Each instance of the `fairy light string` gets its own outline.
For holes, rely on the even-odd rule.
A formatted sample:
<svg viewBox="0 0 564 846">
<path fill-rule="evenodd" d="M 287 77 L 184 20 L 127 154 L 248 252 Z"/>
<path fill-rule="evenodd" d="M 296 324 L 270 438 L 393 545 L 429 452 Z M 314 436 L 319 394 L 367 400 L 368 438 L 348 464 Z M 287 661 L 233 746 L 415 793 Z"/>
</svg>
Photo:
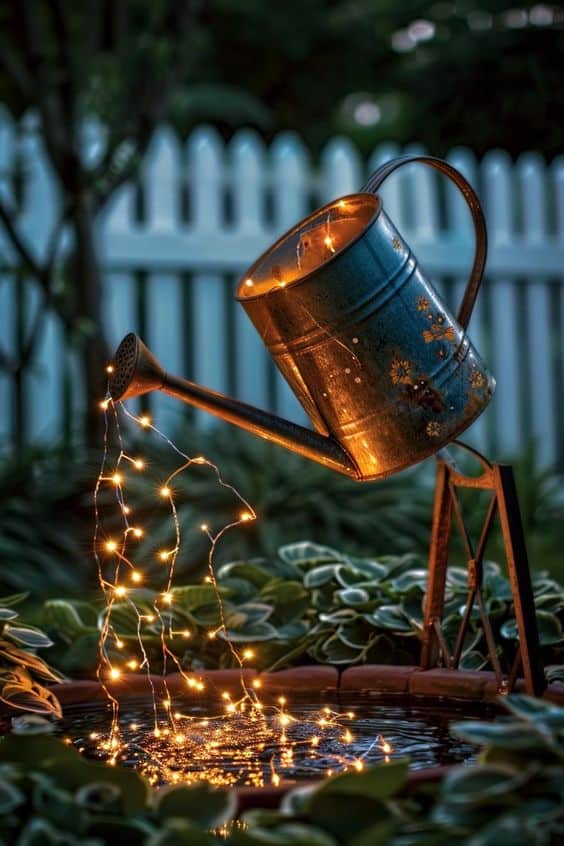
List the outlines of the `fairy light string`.
<svg viewBox="0 0 564 846">
<path fill-rule="evenodd" d="M 286 696 L 279 696 L 275 704 L 265 705 L 258 696 L 263 683 L 258 675 L 248 683 L 244 668 L 256 657 L 254 648 L 247 646 L 238 649 L 229 635 L 229 620 L 215 570 L 216 549 L 225 534 L 257 519 L 254 509 L 234 486 L 224 480 L 217 465 L 205 456 L 189 457 L 145 414 L 135 415 L 122 403 L 114 403 L 109 395 L 100 403 L 105 422 L 101 464 L 94 488 L 94 517 L 93 549 L 104 606 L 99 616 L 99 657 L 97 677 L 111 706 L 111 722 L 108 733 L 92 733 L 90 737 L 101 757 L 111 766 L 123 760 L 132 760 L 152 783 L 206 780 L 221 786 L 244 783 L 262 787 L 267 779 L 275 786 L 293 769 L 295 752 L 307 750 L 307 757 L 332 762 L 327 774 L 345 769 L 363 769 L 365 758 L 376 745 L 389 761 L 392 748 L 380 735 L 357 757 L 346 750 L 356 740 L 350 728 L 342 723 L 355 720 L 352 711 L 343 715 L 326 707 L 310 718 L 298 719 L 288 710 Z M 242 695 L 234 698 L 228 690 L 220 691 L 221 710 L 217 713 L 182 713 L 187 696 L 202 696 L 207 687 L 196 671 L 187 671 L 171 645 L 177 637 L 187 641 L 199 632 L 174 627 L 175 573 L 181 546 L 181 526 L 175 499 L 175 482 L 194 466 L 207 466 L 215 475 L 218 485 L 233 494 L 239 513 L 217 531 L 204 522 L 199 528 L 209 541 L 206 582 L 212 587 L 220 623 L 205 634 L 211 641 L 220 636 L 236 665 Z M 162 483 L 154 495 L 167 504 L 173 527 L 173 545 L 158 551 L 157 556 L 166 571 L 149 609 L 137 598 L 136 589 L 150 587 L 147 570 L 138 562 L 135 544 L 147 535 L 126 498 L 128 473 L 145 473 L 149 462 L 141 455 L 130 455 L 124 447 L 120 417 L 161 439 L 181 461 Z M 117 692 L 125 674 L 144 672 L 151 698 L 152 731 L 142 731 L 138 724 L 122 720 Z M 103 529 L 101 492 L 106 487 L 113 489 L 122 529 L 106 536 Z M 159 636 L 162 672 L 157 690 L 144 638 L 147 633 Z M 116 615 L 124 606 L 133 613 L 135 635 L 122 635 Z M 166 679 L 172 665 L 185 683 L 185 694 L 173 695 Z M 115 659 L 115 653 L 124 655 L 123 661 Z M 202 762 L 202 769 L 194 768 L 194 762 Z"/>
</svg>

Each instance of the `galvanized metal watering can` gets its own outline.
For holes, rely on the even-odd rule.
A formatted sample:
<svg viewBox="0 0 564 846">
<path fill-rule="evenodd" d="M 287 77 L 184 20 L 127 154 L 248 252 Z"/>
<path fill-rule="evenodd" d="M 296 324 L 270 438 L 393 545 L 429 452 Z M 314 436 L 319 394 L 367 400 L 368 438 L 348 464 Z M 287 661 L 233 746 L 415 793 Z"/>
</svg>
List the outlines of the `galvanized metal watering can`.
<svg viewBox="0 0 564 846">
<path fill-rule="evenodd" d="M 421 461 L 457 437 L 484 410 L 496 384 L 465 333 L 487 260 L 487 237 L 483 213 L 473 189 L 458 171 L 442 160 L 425 156 L 408 156 L 391 161 L 377 170 L 359 193 L 340 198 L 312 213 L 271 246 L 239 281 L 236 296 L 254 324 L 273 359 L 305 409 L 317 431 L 313 431 L 173 375 L 167 374 L 140 340 L 132 334 L 125 336 L 116 353 L 109 391 L 115 401 L 155 390 L 163 391 L 358 480 L 379 479 Z M 384 179 L 399 166 L 416 161 L 432 166 L 448 176 L 461 191 L 470 208 L 476 235 L 476 254 L 458 318 L 454 318 L 422 271 L 410 249 L 387 216 L 377 192 Z"/>
</svg>

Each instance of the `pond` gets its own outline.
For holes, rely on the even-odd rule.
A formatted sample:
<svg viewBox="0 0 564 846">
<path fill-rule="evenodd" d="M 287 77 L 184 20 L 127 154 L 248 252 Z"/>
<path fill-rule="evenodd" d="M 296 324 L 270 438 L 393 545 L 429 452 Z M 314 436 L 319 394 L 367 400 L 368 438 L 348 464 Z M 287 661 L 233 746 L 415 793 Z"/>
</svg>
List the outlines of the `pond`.
<svg viewBox="0 0 564 846">
<path fill-rule="evenodd" d="M 467 762 L 475 758 L 476 748 L 457 738 L 450 730 L 450 723 L 466 719 L 489 718 L 492 712 L 476 705 L 427 703 L 395 699 L 386 701 L 364 693 L 349 693 L 313 703 L 310 699 L 293 698 L 290 704 L 281 696 L 275 706 L 260 705 L 260 713 L 252 708 L 233 709 L 227 714 L 221 704 L 202 701 L 174 700 L 174 712 L 154 714 L 152 699 L 132 699 L 122 705 L 119 717 L 119 735 L 109 736 L 111 713 L 109 705 L 102 703 L 68 707 L 58 731 L 88 757 L 140 770 L 154 785 L 205 780 L 221 786 L 278 784 L 282 782 L 313 780 L 347 769 L 361 769 L 370 764 L 408 756 L 414 769 Z"/>
</svg>

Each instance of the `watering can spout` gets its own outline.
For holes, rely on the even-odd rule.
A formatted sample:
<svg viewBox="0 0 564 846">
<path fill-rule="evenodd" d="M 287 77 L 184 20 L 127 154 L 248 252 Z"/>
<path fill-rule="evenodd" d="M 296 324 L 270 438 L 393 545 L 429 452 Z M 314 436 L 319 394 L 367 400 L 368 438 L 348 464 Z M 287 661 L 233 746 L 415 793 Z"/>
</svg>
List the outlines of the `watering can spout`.
<svg viewBox="0 0 564 846">
<path fill-rule="evenodd" d="M 361 474 L 349 454 L 333 437 L 325 436 L 280 417 L 204 387 L 188 380 L 166 373 L 149 349 L 135 333 L 130 333 L 122 339 L 113 360 L 113 369 L 109 386 L 110 393 L 114 401 L 126 400 L 156 390 L 160 390 L 184 402 L 214 415 L 232 424 L 280 445 L 352 478 L 360 480 Z"/>
</svg>

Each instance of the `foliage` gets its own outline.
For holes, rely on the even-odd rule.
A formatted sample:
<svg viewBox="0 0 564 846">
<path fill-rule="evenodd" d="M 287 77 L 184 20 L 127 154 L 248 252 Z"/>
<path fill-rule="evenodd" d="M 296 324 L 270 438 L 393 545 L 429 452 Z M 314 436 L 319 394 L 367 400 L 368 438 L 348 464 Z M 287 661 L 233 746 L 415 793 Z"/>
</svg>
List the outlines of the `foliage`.
<svg viewBox="0 0 564 846">
<path fill-rule="evenodd" d="M 0 598 L 0 702 L 8 708 L 62 717 L 61 709 L 58 701 L 52 692 L 47 689 L 43 684 L 61 681 L 61 677 L 35 654 L 35 649 L 51 646 L 52 642 L 42 630 L 16 622 L 18 614 L 13 607 L 25 599 L 26 594 L 17 594 Z"/>
<path fill-rule="evenodd" d="M 204 454 L 220 467 L 223 479 L 237 488 L 256 510 L 258 519 L 226 533 L 218 544 L 216 557 L 219 562 L 256 556 L 273 557 L 280 546 L 307 537 L 320 544 L 344 549 L 357 556 L 427 552 L 432 504 L 433 462 L 429 462 L 406 473 L 373 483 L 359 484 L 296 455 L 232 427 L 218 426 L 204 432 L 186 424 L 173 437 L 188 454 Z M 79 458 L 60 449 L 31 451 L 0 465 L 0 592 L 28 590 L 36 600 L 48 596 L 87 596 L 97 589 L 95 567 L 91 555 L 94 518 L 91 495 L 101 457 L 82 451 Z M 564 489 L 562 477 L 550 471 L 538 471 L 532 449 L 514 462 L 532 570 L 548 569 L 553 577 L 564 582 Z M 175 496 L 183 539 L 176 569 L 178 580 L 187 583 L 206 573 L 208 540 L 198 528 L 203 521 L 217 531 L 239 513 L 240 504 L 228 490 L 220 487 L 211 469 L 194 465 L 175 479 Z M 127 451 L 147 457 L 147 472 L 127 474 L 127 487 L 134 500 L 135 514 L 147 533 L 137 549 L 148 567 L 153 560 L 158 571 L 157 549 L 168 548 L 174 529 L 166 511 L 155 505 L 155 491 L 176 464 L 170 449 L 146 438 L 132 442 Z M 104 527 L 108 535 L 121 528 L 114 498 L 109 495 L 103 511 Z M 503 550 L 498 531 L 492 538 L 486 554 L 494 560 L 502 560 Z M 481 509 L 468 502 L 469 527 L 476 538 Z M 453 563 L 463 563 L 462 549 L 454 540 L 451 556 Z"/>
<path fill-rule="evenodd" d="M 234 817 L 235 795 L 200 785 L 151 790 L 135 772 L 84 760 L 75 749 L 54 738 L 37 734 L 5 737 L 0 744 L 0 833 L 4 842 L 21 846 L 32 843 L 93 846 L 103 843 L 134 842 L 144 846 L 210 846 L 219 841 L 235 846 L 444 846 L 456 841 L 469 846 L 498 846 L 503 843 L 542 846 L 559 843 L 564 829 L 564 709 L 523 696 L 513 695 L 504 700 L 512 716 L 494 723 L 462 723 L 454 728 L 463 737 L 484 746 L 479 764 L 453 768 L 439 787 L 428 783 L 409 786 L 407 760 L 397 760 L 358 772 L 346 772 L 314 785 L 299 786 L 284 797 L 278 809 L 248 811 L 243 817 L 244 826 L 233 827 L 228 834 L 210 831 Z"/>
<path fill-rule="evenodd" d="M 313 662 L 341 666 L 359 663 L 406 664 L 418 663 L 427 572 L 415 555 L 359 558 L 308 541 L 282 546 L 274 559 L 242 559 L 219 566 L 217 577 L 224 604 L 229 638 L 239 644 L 255 644 L 257 669 L 276 669 L 289 664 Z M 221 624 L 213 586 L 205 583 L 172 588 L 173 600 L 170 610 L 172 631 L 191 631 L 190 639 L 178 635 L 170 645 L 187 668 L 226 666 L 233 659 L 220 638 L 207 638 L 207 632 Z M 66 672 L 88 674 L 97 663 L 97 606 L 84 601 L 52 600 L 46 603 L 38 620 L 56 643 L 52 660 Z M 547 664 L 559 664 L 564 645 L 564 589 L 542 572 L 534 578 L 534 590 L 540 634 Z M 511 662 L 517 639 L 510 584 L 496 563 L 487 560 L 483 587 L 484 603 L 506 661 Z M 449 568 L 443 630 L 452 647 L 462 616 L 468 591 L 466 570 L 456 567 Z M 477 613 L 473 611 L 460 667 L 477 670 L 488 666 L 487 648 Z M 112 623 L 117 634 L 128 646 L 132 657 L 137 657 L 137 618 L 127 601 L 113 605 Z M 160 629 L 157 624 L 144 626 L 144 643 L 155 669 L 159 667 L 161 651 Z M 141 613 L 150 614 L 157 594 L 145 588 L 130 591 Z M 117 662 L 124 661 L 124 652 L 114 655 Z"/>
<path fill-rule="evenodd" d="M 30 591 L 35 599 L 62 592 L 74 594 L 84 588 L 88 563 L 85 559 L 84 550 L 89 544 L 88 537 L 82 537 L 79 530 L 81 514 L 81 496 L 86 484 L 90 486 L 93 473 L 83 462 L 71 463 L 61 450 L 32 450 L 4 462 L 0 469 L 0 591 Z M 83 525 L 91 521 L 90 510 Z"/>
</svg>

